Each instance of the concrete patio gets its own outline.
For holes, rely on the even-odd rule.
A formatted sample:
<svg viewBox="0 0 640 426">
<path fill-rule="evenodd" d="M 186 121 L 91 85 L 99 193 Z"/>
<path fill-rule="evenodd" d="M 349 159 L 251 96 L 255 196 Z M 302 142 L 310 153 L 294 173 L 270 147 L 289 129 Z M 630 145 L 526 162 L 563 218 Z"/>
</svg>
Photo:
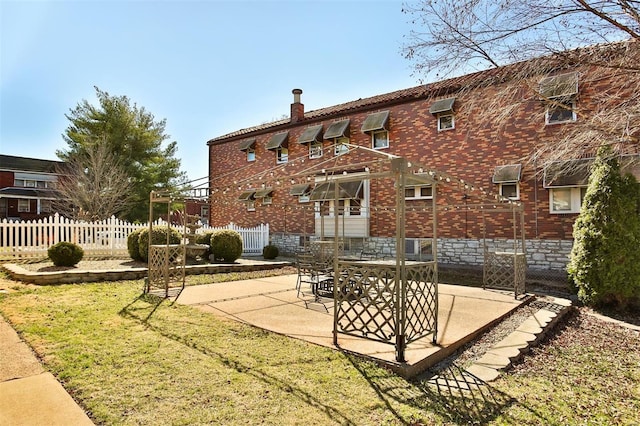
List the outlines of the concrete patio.
<svg viewBox="0 0 640 426">
<path fill-rule="evenodd" d="M 333 343 L 333 300 L 324 298 L 323 303 L 315 302 L 307 295 L 307 303 L 296 296 L 296 275 L 285 275 L 259 279 L 186 287 L 178 299 L 178 303 L 194 306 L 220 317 L 243 322 L 267 330 L 327 347 L 336 348 Z M 514 299 L 513 293 L 470 287 L 439 284 L 438 326 L 437 341 L 434 345 L 430 336 L 408 345 L 405 355 L 407 362 L 396 362 L 394 346 L 348 335 L 338 334 L 339 349 L 365 357 L 388 367 L 405 378 L 418 374 L 451 354 L 522 304 L 527 298 Z"/>
</svg>

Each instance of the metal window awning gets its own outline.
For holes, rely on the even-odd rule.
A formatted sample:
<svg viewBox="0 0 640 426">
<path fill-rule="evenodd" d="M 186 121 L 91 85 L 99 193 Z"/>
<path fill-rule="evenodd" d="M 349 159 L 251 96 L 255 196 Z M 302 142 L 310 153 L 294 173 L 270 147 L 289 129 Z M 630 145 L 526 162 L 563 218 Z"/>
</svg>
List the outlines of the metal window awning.
<svg viewBox="0 0 640 426">
<path fill-rule="evenodd" d="M 244 191 L 238 198 L 238 200 L 243 201 L 249 201 L 254 199 L 254 195 L 256 192 L 256 190 L 246 190 L 248 191 Z"/>
<path fill-rule="evenodd" d="M 349 199 L 354 199 L 361 198 L 361 193 L 363 181 L 359 180 L 360 181 L 338 182 L 338 200 Z M 318 201 L 331 200 L 335 199 L 335 188 L 336 182 L 324 182 L 317 185 L 312 191 L 310 197 L 310 201 Z"/>
<path fill-rule="evenodd" d="M 287 132 L 283 132 L 273 135 L 267 144 L 266 147 L 267 150 L 272 150 L 277 149 L 283 146 L 286 142 L 288 138 L 288 130 Z"/>
<path fill-rule="evenodd" d="M 322 124 L 319 125 L 307 127 L 298 139 L 298 143 L 305 144 L 315 142 L 322 142 L 320 136 L 322 129 Z"/>
<path fill-rule="evenodd" d="M 369 114 L 366 118 L 363 123 L 361 130 L 363 133 L 381 130 L 388 130 L 387 126 L 389 118 L 389 110 Z"/>
<path fill-rule="evenodd" d="M 308 184 L 296 184 L 298 185 L 293 185 L 290 189 L 290 195 L 295 196 L 300 196 L 308 194 L 309 192 L 310 185 Z"/>
<path fill-rule="evenodd" d="M 324 135 L 324 139 L 331 139 L 345 137 L 349 137 L 349 126 L 350 122 L 349 118 L 344 120 L 338 121 L 333 122 L 327 129 Z"/>
<path fill-rule="evenodd" d="M 247 139 L 240 141 L 239 145 L 239 149 L 242 151 L 246 151 L 246 150 L 255 148 L 256 138 L 249 138 L 251 139 Z"/>
<path fill-rule="evenodd" d="M 544 78 L 540 82 L 540 93 L 543 97 L 548 98 L 570 97 L 575 96 L 578 92 L 578 72 L 572 72 Z"/>
<path fill-rule="evenodd" d="M 262 189 L 255 191 L 254 198 L 263 198 L 268 196 L 273 192 L 273 188 L 266 188 Z"/>
<path fill-rule="evenodd" d="M 496 166 L 492 179 L 492 183 L 512 183 L 519 182 L 521 178 L 521 164 L 512 164 L 510 165 Z"/>
<path fill-rule="evenodd" d="M 543 186 L 546 188 L 561 187 L 566 187 L 587 186 L 590 173 L 590 169 L 593 159 L 582 159 L 578 160 L 573 160 L 551 163 L 544 168 Z"/>
<path fill-rule="evenodd" d="M 420 186 L 431 185 L 436 182 L 430 175 L 426 174 L 412 174 L 406 176 L 405 186 Z"/>
<path fill-rule="evenodd" d="M 429 111 L 431 114 L 435 114 L 452 111 L 456 98 L 452 96 L 452 98 L 441 99 L 436 101 L 430 106 Z"/>
</svg>

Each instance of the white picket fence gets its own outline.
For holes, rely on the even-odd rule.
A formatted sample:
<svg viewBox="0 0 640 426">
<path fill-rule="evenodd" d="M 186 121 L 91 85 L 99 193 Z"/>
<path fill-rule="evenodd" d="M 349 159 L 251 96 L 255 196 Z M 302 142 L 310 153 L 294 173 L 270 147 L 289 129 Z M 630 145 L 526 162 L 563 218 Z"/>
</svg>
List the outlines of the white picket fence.
<svg viewBox="0 0 640 426">
<path fill-rule="evenodd" d="M 47 249 L 52 245 L 62 241 L 72 242 L 83 248 L 86 257 L 128 257 L 127 246 L 127 238 L 130 233 L 139 228 L 146 228 L 149 224 L 132 224 L 113 217 L 104 221 L 88 222 L 70 220 L 56 214 L 47 218 L 35 221 L 10 221 L 4 220 L 0 222 L 0 260 L 10 260 L 42 258 L 47 256 Z M 243 239 L 243 255 L 261 254 L 264 246 L 269 243 L 269 224 L 264 224 L 251 228 L 241 228 L 232 223 L 225 227 L 212 227 L 204 226 L 195 232 L 200 233 L 222 229 L 231 229 L 239 232 Z M 181 227 L 175 226 L 177 230 L 182 231 Z"/>
</svg>

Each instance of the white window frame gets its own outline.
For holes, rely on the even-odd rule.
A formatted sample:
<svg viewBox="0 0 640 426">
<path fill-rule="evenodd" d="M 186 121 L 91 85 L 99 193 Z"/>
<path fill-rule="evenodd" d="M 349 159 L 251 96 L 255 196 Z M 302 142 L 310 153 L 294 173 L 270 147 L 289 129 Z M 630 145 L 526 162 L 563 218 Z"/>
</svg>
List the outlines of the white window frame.
<svg viewBox="0 0 640 426">
<path fill-rule="evenodd" d="M 310 193 L 306 194 L 300 195 L 298 197 L 298 202 L 301 203 L 306 203 L 310 202 Z"/>
<path fill-rule="evenodd" d="M 256 161 L 256 154 L 255 149 L 251 148 L 249 148 L 246 150 L 247 162 L 251 162 Z"/>
<path fill-rule="evenodd" d="M 545 125 L 551 125 L 567 123 L 574 122 L 577 120 L 576 107 L 576 103 L 575 99 L 574 99 L 567 103 L 571 105 L 570 109 L 572 114 L 570 119 L 562 120 L 555 120 L 551 121 L 550 109 L 563 109 L 567 110 L 567 108 L 563 108 L 557 105 L 553 104 L 548 104 L 545 111 Z"/>
<path fill-rule="evenodd" d="M 288 148 L 286 147 L 279 147 L 275 150 L 276 152 L 276 163 L 279 164 L 283 164 L 288 162 Z"/>
<path fill-rule="evenodd" d="M 40 200 L 40 212 L 43 213 L 50 213 L 52 210 L 52 201 L 50 200 Z"/>
<path fill-rule="evenodd" d="M 25 185 L 25 180 L 23 179 L 14 179 L 14 187 L 24 187 Z"/>
<path fill-rule="evenodd" d="M 263 197 L 262 198 L 262 205 L 270 205 L 273 203 L 273 199 L 272 195 L 268 195 Z"/>
<path fill-rule="evenodd" d="M 36 180 L 25 180 L 24 183 L 24 187 L 31 188 L 35 188 L 37 187 Z"/>
<path fill-rule="evenodd" d="M 372 131 L 371 134 L 372 145 L 372 149 L 384 149 L 389 148 L 390 144 L 389 136 L 389 132 L 386 130 L 378 130 L 376 131 Z M 376 141 L 376 135 L 383 135 L 385 136 L 379 140 L 383 141 L 387 141 L 383 145 L 377 146 L 375 145 Z"/>
<path fill-rule="evenodd" d="M 28 199 L 18 199 L 18 212 L 22 213 L 26 213 L 30 212 L 30 200 Z"/>
<path fill-rule="evenodd" d="M 520 198 L 520 186 L 519 182 L 501 182 L 503 183 L 499 183 L 499 194 L 502 196 L 511 200 L 519 200 Z M 516 195 L 512 197 L 504 195 L 504 187 L 507 186 L 515 186 L 516 191 Z"/>
<path fill-rule="evenodd" d="M 360 204 L 359 206 L 353 206 L 354 208 L 358 208 L 358 214 L 352 214 L 351 205 L 351 201 L 355 199 L 344 199 L 338 200 L 339 206 L 342 210 L 339 214 L 340 217 L 344 216 L 347 217 L 362 217 L 364 208 L 364 198 L 359 198 Z M 319 218 L 322 214 L 323 211 L 326 211 L 325 217 L 329 217 L 330 218 L 334 217 L 335 207 L 335 200 L 325 200 L 324 203 L 328 203 L 328 209 L 324 210 L 321 208 L 323 201 L 316 202 L 316 218 Z"/>
<path fill-rule="evenodd" d="M 405 189 L 405 198 L 407 200 L 433 199 L 433 189 L 432 185 L 424 184 L 426 185 L 407 185 Z M 422 188 L 431 188 L 431 195 L 422 195 Z M 415 192 L 413 196 L 406 196 L 406 190 L 408 190 L 411 189 Z"/>
<path fill-rule="evenodd" d="M 246 209 L 248 211 L 254 211 L 256 210 L 255 205 L 255 201 L 253 200 L 248 200 L 250 201 L 245 201 Z"/>
<path fill-rule="evenodd" d="M 453 112 L 448 112 L 446 113 L 440 113 L 437 115 L 437 119 L 438 131 L 443 131 L 455 129 L 455 118 Z M 445 127 L 444 128 L 442 119 L 444 118 L 448 118 L 450 117 L 451 119 L 451 124 L 449 127 Z"/>
<path fill-rule="evenodd" d="M 323 155 L 323 147 L 322 142 L 319 142 L 315 141 L 310 143 L 309 144 L 309 158 L 312 159 L 321 158 Z"/>
<path fill-rule="evenodd" d="M 579 213 L 580 211 L 584 195 L 586 191 L 586 186 L 582 186 L 578 187 L 567 187 L 549 188 L 549 209 L 551 214 L 572 214 Z M 554 199 L 557 192 L 561 192 L 566 193 L 568 190 L 569 196 L 569 204 L 568 209 L 564 210 L 555 209 Z"/>
<path fill-rule="evenodd" d="M 337 156 L 343 155 L 349 151 L 349 147 L 347 145 L 350 141 L 350 139 L 346 137 L 339 137 L 341 138 L 336 138 L 334 141 L 334 155 Z"/>
</svg>

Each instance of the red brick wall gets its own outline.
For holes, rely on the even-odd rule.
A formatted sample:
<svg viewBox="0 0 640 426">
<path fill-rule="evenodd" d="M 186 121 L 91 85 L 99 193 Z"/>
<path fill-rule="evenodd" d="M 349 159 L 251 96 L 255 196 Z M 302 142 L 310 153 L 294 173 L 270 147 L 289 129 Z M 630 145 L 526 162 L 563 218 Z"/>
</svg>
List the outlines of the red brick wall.
<svg viewBox="0 0 640 426">
<path fill-rule="evenodd" d="M 390 148 L 382 151 L 402 156 L 409 160 L 449 174 L 473 185 L 497 194 L 498 186 L 491 181 L 496 165 L 523 163 L 520 197 L 525 207 L 525 231 L 527 238 L 570 239 L 576 214 L 549 214 L 549 191 L 543 188 L 540 172 L 524 162 L 534 148 L 542 144 L 554 143 L 565 126 L 580 125 L 580 117 L 590 110 L 590 94 L 599 87 L 581 87 L 578 100 L 579 114 L 577 123 L 545 126 L 545 106 L 537 100 L 523 102 L 509 118 L 498 125 L 480 119 L 478 100 L 491 98 L 494 88 L 489 88 L 458 96 L 456 101 L 455 129 L 438 132 L 436 118 L 429 111 L 432 99 L 416 101 L 319 121 L 301 121 L 291 128 L 282 127 L 256 137 L 256 162 L 247 162 L 246 153 L 238 149 L 238 143 L 249 135 L 238 137 L 225 143 L 210 146 L 210 171 L 212 194 L 211 225 L 225 225 L 231 221 L 244 227 L 269 222 L 272 232 L 313 233 L 314 215 L 309 209 L 314 203 L 300 204 L 296 197 L 289 195 L 290 177 L 294 177 L 295 183 L 301 182 L 296 175 L 324 161 L 334 167 L 330 141 L 324 141 L 324 156 L 318 160 L 306 158 L 304 162 L 293 161 L 284 168 L 285 179 L 274 180 L 281 172 L 270 173 L 276 166 L 275 152 L 266 150 L 265 145 L 274 133 L 289 130 L 289 160 L 308 155 L 308 146 L 297 143 L 297 139 L 307 126 L 322 123 L 325 129 L 336 120 L 350 118 L 350 144 L 371 147 L 371 136 L 360 131 L 363 121 L 370 112 L 390 109 Z M 488 237 L 509 237 L 513 235 L 512 214 L 485 211 L 484 220 L 482 212 L 465 210 L 464 189 L 444 183 L 438 190 L 438 203 L 442 208 L 449 206 L 449 211 L 440 210 L 438 217 L 438 232 L 440 237 L 482 237 L 485 229 Z M 375 236 L 395 236 L 395 194 L 391 180 L 370 182 L 372 211 L 370 218 L 370 235 Z M 432 215 L 420 207 L 431 202 L 408 200 L 405 227 L 407 237 L 428 236 L 432 235 Z M 256 201 L 256 211 L 249 212 L 237 198 L 242 191 L 252 186 L 259 189 L 261 181 L 274 188 L 272 206 L 262 206 Z M 362 152 L 336 158 L 336 163 L 358 163 L 372 157 Z M 477 192 L 468 191 L 470 205 L 479 201 Z M 253 177 L 255 185 L 246 184 Z"/>
</svg>

